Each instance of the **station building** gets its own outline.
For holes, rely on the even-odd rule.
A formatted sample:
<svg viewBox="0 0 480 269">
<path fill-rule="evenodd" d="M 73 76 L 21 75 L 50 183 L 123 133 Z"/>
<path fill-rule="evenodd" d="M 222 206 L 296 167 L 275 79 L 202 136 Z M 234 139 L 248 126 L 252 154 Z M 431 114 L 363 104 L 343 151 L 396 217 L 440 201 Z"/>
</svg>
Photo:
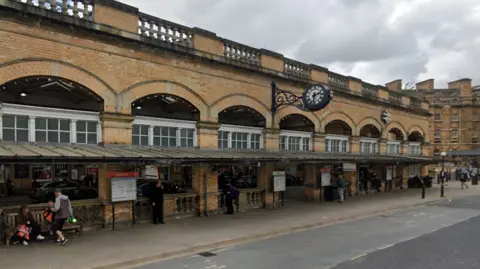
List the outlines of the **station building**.
<svg viewBox="0 0 480 269">
<path fill-rule="evenodd" d="M 29 198 L 38 186 L 51 182 L 69 184 L 91 175 L 95 182 L 95 194 L 74 202 L 76 214 L 89 226 L 108 226 L 112 219 L 110 172 L 145 172 L 147 167 L 157 167 L 164 180 L 182 187 L 184 192 L 165 195 L 165 213 L 169 216 L 190 216 L 221 211 L 224 204 L 221 189 L 228 180 L 240 190 L 239 209 L 255 207 L 272 208 L 281 196 L 272 192 L 272 171 L 287 171 L 287 193 L 290 199 L 318 201 L 322 196 L 319 174 L 342 169 L 352 195 L 358 194 L 358 178 L 374 171 L 383 180 L 394 178 L 405 186 L 407 178 L 423 174 L 424 166 L 432 161 L 428 132 L 430 115 L 428 102 L 402 92 L 392 84 L 374 85 L 357 78 L 334 73 L 321 66 L 299 62 L 272 51 L 250 47 L 218 36 L 211 31 L 181 25 L 148 15 L 131 6 L 110 0 L 55 1 L 51 0 L 1 0 L 0 7 L 0 155 L 3 182 L 18 197 Z M 278 101 L 272 95 L 272 82 L 280 89 L 300 96 L 305 88 L 313 84 L 322 84 L 331 89 L 334 95 L 332 102 L 324 110 L 309 112 L 292 105 L 285 105 L 272 112 L 272 105 Z M 149 219 L 149 202 L 139 198 L 133 210 L 130 203 L 116 204 L 115 219 L 128 221 L 134 210 L 137 219 Z M 4 188 L 1 208 L 6 212 L 14 207 Z M 78 186 L 72 183 L 73 196 Z"/>
</svg>

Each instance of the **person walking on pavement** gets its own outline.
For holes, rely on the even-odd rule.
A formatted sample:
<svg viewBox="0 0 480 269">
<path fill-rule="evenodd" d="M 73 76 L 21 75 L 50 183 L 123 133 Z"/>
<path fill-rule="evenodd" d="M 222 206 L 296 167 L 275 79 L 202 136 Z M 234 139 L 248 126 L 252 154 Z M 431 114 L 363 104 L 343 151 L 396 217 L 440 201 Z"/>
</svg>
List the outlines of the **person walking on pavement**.
<svg viewBox="0 0 480 269">
<path fill-rule="evenodd" d="M 164 224 L 164 215 L 163 211 L 164 201 L 164 195 L 163 186 L 161 182 L 161 180 L 157 180 L 152 187 L 149 194 L 149 198 L 152 204 L 152 208 L 153 224 Z"/>
<path fill-rule="evenodd" d="M 235 192 L 236 192 L 232 185 L 229 183 L 228 182 L 225 191 L 226 204 L 227 210 L 226 214 L 233 215 L 234 213 L 234 205 L 233 205 L 235 197 Z"/>
<path fill-rule="evenodd" d="M 461 175 L 460 177 L 461 185 L 461 189 L 464 189 L 465 186 L 467 190 L 469 187 L 466 183 L 467 180 L 469 176 L 468 173 L 468 171 L 464 171 Z"/>
<path fill-rule="evenodd" d="M 51 211 L 55 213 L 55 215 L 52 227 L 53 231 L 57 236 L 57 240 L 53 243 L 64 245 L 66 244 L 67 240 L 63 235 L 62 230 L 65 223 L 67 219 L 71 216 L 73 216 L 73 212 L 72 208 L 71 203 L 68 196 L 62 194 L 60 189 L 55 189 L 55 200 L 54 205 L 50 204 L 51 208 Z"/>
<path fill-rule="evenodd" d="M 343 203 L 344 199 L 345 181 L 343 175 L 340 173 L 339 173 L 337 181 L 337 189 L 339 196 L 339 202 L 342 203 Z"/>
</svg>

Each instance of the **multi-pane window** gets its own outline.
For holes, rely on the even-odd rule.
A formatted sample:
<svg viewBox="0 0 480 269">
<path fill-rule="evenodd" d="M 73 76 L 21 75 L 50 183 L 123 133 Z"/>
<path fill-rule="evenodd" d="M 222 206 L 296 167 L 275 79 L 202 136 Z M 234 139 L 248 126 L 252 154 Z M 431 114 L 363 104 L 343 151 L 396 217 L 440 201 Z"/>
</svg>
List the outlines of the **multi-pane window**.
<svg viewBox="0 0 480 269">
<path fill-rule="evenodd" d="M 440 121 L 441 119 L 441 114 L 439 113 L 435 113 L 434 116 L 434 121 Z"/>
<path fill-rule="evenodd" d="M 451 132 L 451 137 L 453 138 L 457 138 L 458 136 L 458 129 L 452 129 Z"/>
<path fill-rule="evenodd" d="M 92 121 L 88 121 L 80 120 L 76 122 L 76 143 L 85 144 L 97 144 L 97 122 Z"/>
<path fill-rule="evenodd" d="M 229 138 L 229 132 L 223 131 L 219 131 L 218 136 L 218 148 L 229 148 L 229 141 L 228 136 Z"/>
<path fill-rule="evenodd" d="M 395 155 L 400 154 L 400 147 L 401 147 L 400 143 L 397 143 L 387 142 L 387 154 Z"/>
<path fill-rule="evenodd" d="M 37 142 L 63 143 L 70 143 L 70 120 L 66 119 L 44 118 L 35 118 L 35 138 Z"/>
<path fill-rule="evenodd" d="M 28 142 L 28 120 L 29 120 L 28 116 L 3 115 L 2 119 L 3 125 L 2 123 L 3 141 L 9 141 Z"/>
<path fill-rule="evenodd" d="M 154 146 L 165 147 L 176 147 L 177 145 L 177 128 L 171 127 L 165 127 L 155 126 L 153 129 L 153 144 Z"/>
<path fill-rule="evenodd" d="M 262 134 L 258 133 L 250 132 L 245 132 L 237 131 L 232 128 L 226 128 L 226 130 L 220 130 L 218 133 L 218 148 L 222 149 L 226 149 L 230 148 L 235 149 L 262 149 L 263 147 L 262 138 L 263 140 Z"/>
<path fill-rule="evenodd" d="M 360 152 L 363 153 L 367 153 L 374 154 L 378 152 L 378 145 L 377 141 L 360 141 Z"/>
<path fill-rule="evenodd" d="M 441 130 L 439 129 L 435 129 L 434 134 L 434 138 L 440 138 L 441 136 Z"/>
<path fill-rule="evenodd" d="M 232 132 L 231 135 L 231 148 L 236 149 L 247 149 L 248 147 L 248 139 L 249 133 L 236 132 Z"/>
<path fill-rule="evenodd" d="M 458 121 L 458 114 L 452 114 L 451 116 L 451 120 L 455 122 Z"/>
<path fill-rule="evenodd" d="M 134 124 L 132 128 L 132 144 L 135 145 L 149 145 L 149 126 L 147 125 L 140 125 Z"/>
<path fill-rule="evenodd" d="M 194 147 L 194 137 L 195 129 L 180 129 L 180 147 Z"/>
<path fill-rule="evenodd" d="M 310 151 L 311 149 L 311 138 L 309 137 L 289 136 L 280 136 L 280 149 L 282 150 L 295 151 Z"/>
<path fill-rule="evenodd" d="M 251 144 L 250 148 L 253 149 L 260 149 L 261 147 L 261 142 L 260 144 L 261 136 L 260 134 L 251 134 Z"/>
<path fill-rule="evenodd" d="M 349 148 L 348 147 L 348 139 L 328 138 L 328 136 L 325 140 L 325 151 L 328 152 L 348 152 Z"/>
<path fill-rule="evenodd" d="M 416 164 L 408 166 L 408 171 L 409 177 L 421 176 L 420 175 L 420 166 L 419 164 Z"/>
<path fill-rule="evenodd" d="M 418 144 L 409 144 L 408 148 L 409 150 L 409 154 L 412 155 L 421 155 L 421 146 Z"/>
</svg>

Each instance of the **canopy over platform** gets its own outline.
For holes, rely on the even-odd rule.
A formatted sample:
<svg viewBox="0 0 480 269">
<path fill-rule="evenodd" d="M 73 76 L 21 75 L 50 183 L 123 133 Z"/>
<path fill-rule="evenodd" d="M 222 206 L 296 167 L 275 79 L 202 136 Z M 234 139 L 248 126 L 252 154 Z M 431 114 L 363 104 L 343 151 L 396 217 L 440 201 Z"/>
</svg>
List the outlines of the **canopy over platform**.
<svg viewBox="0 0 480 269">
<path fill-rule="evenodd" d="M 343 162 L 395 164 L 400 163 L 434 163 L 432 158 L 418 156 L 390 155 L 347 153 L 305 152 L 254 150 L 230 150 L 187 148 L 160 148 L 144 146 L 94 145 L 84 145 L 25 143 L 8 143 L 2 142 L 0 146 L 0 162 L 35 162 L 39 163 L 50 162 L 91 163 L 138 162 L 177 163 L 227 163 L 250 162 L 268 162 L 339 163 Z"/>
</svg>

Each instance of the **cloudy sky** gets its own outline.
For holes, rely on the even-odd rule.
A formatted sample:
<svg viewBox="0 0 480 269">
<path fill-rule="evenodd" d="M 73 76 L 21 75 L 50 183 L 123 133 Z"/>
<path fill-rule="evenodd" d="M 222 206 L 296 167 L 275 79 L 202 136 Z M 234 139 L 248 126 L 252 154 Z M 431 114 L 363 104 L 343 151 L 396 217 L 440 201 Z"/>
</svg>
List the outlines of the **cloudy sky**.
<svg viewBox="0 0 480 269">
<path fill-rule="evenodd" d="M 430 78 L 436 78 L 436 87 L 446 87 L 446 82 L 466 77 L 472 78 L 475 85 L 480 83 L 480 0 L 121 0 L 122 2 L 138 7 L 142 12 L 188 26 L 194 26 L 215 32 L 219 36 L 258 48 L 265 48 L 279 52 L 290 58 L 327 67 L 331 70 L 342 74 L 355 76 L 372 83 L 381 84 L 400 78 L 407 82 L 416 82 Z"/>
</svg>

